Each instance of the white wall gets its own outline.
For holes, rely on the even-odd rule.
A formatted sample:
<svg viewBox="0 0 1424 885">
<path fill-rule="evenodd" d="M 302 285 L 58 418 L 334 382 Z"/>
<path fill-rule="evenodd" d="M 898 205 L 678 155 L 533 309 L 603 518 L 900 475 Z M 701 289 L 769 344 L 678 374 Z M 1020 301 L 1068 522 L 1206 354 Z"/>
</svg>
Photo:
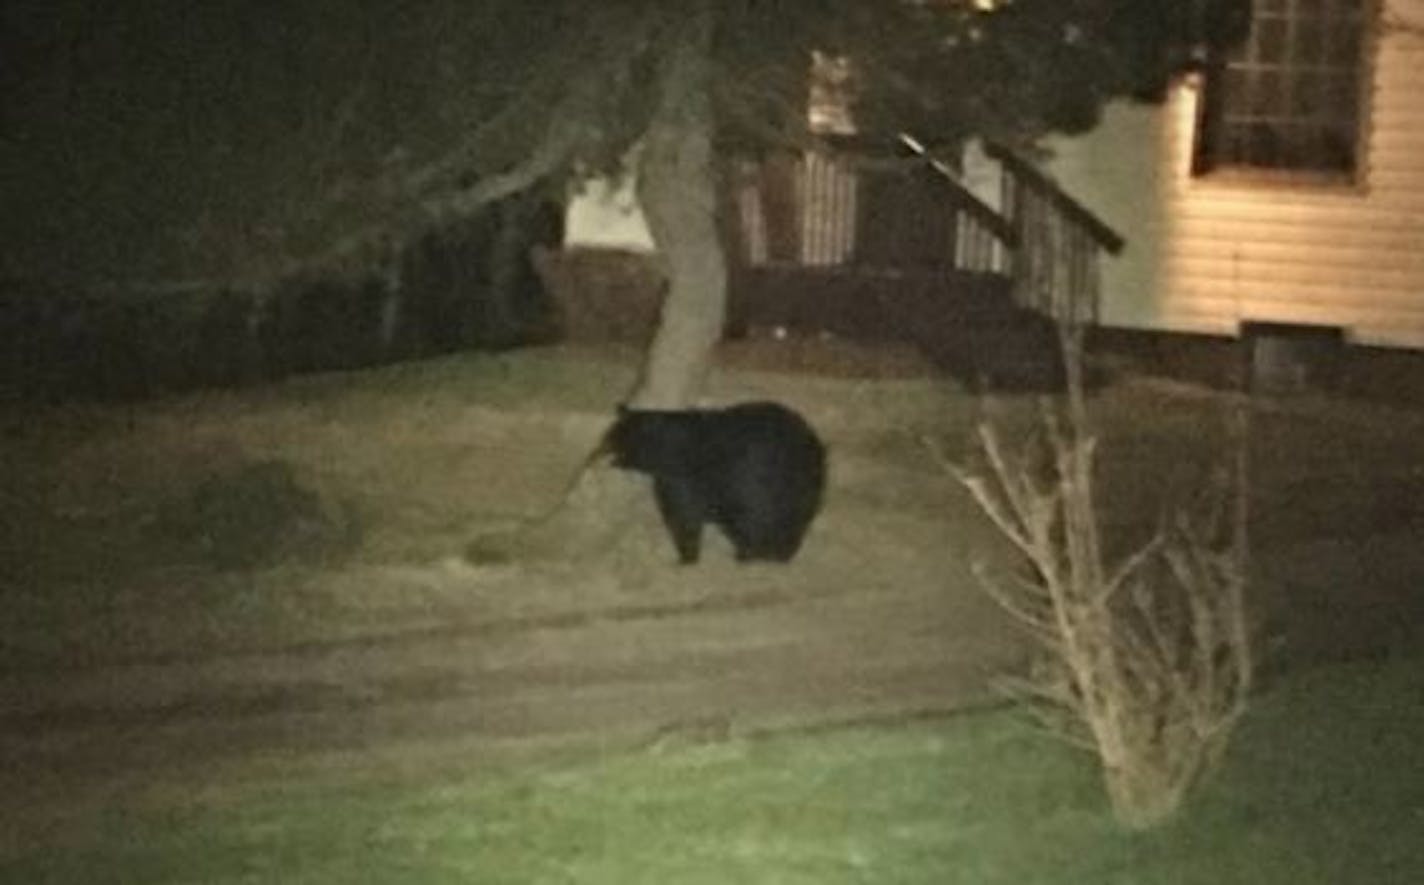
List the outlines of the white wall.
<svg viewBox="0 0 1424 885">
<path fill-rule="evenodd" d="M 1372 50 L 1371 78 L 1366 85 L 1366 142 L 1356 182 L 1328 182 L 1288 176 L 1228 171 L 1195 177 L 1190 170 L 1201 84 L 1191 77 L 1178 84 L 1162 108 L 1113 106 L 1101 127 L 1085 137 L 1055 141 L 1058 156 L 1048 168 L 1066 190 L 1120 231 L 1129 240 L 1125 255 L 1105 266 L 1104 320 L 1108 324 L 1237 335 L 1243 323 L 1254 321 L 1324 325 L 1344 328 L 1353 341 L 1379 345 L 1424 347 L 1424 34 L 1395 31 L 1381 36 Z M 1424 25 L 1424 0 L 1385 0 L 1385 14 Z"/>
<path fill-rule="evenodd" d="M 1054 156 L 1045 169 L 1068 192 L 1126 238 L 1123 254 L 1104 259 L 1102 317 L 1104 325 L 1233 334 L 1247 321 L 1337 325 L 1359 342 L 1424 348 L 1424 31 L 1388 33 L 1375 46 L 1367 102 L 1368 137 L 1358 182 L 1326 185 L 1240 174 L 1192 175 L 1190 167 L 1200 84 L 1188 78 L 1171 90 L 1165 107 L 1123 102 L 1107 106 L 1101 126 L 1084 136 L 1051 140 Z M 653 243 L 628 185 L 615 189 L 591 182 L 567 209 L 567 244 L 651 251 Z M 1424 0 L 1385 0 L 1386 12 L 1424 25 Z"/>
<path fill-rule="evenodd" d="M 1160 150 L 1164 121 L 1160 107 L 1125 101 L 1106 106 L 1100 127 L 1082 136 L 1051 138 L 1046 145 L 1054 155 L 1044 168 L 1066 192 L 1119 233 L 1127 241 L 1120 255 L 1103 257 L 1101 319 L 1103 325 L 1150 328 L 1160 324 L 1159 285 L 1159 257 L 1165 224 L 1162 194 L 1166 184 Z"/>
<path fill-rule="evenodd" d="M 653 243 L 645 221 L 635 199 L 631 179 L 618 186 L 611 186 L 606 182 L 599 180 L 588 182 L 570 201 L 566 214 L 565 246 L 572 247 L 616 248 L 642 252 L 653 252 Z"/>
<path fill-rule="evenodd" d="M 1199 90 L 1191 81 L 1176 90 L 1168 107 L 1163 157 L 1170 176 L 1168 207 L 1174 226 L 1163 260 L 1163 308 L 1169 326 L 1232 331 L 1243 321 L 1268 321 L 1330 325 L 1344 328 L 1353 340 L 1369 344 L 1424 347 L 1424 34 L 1390 33 L 1379 39 L 1366 101 L 1367 140 L 1357 181 L 1332 185 L 1227 175 L 1190 176 L 1191 147 Z M 1424 4 L 1414 0 L 1391 0 L 1386 7 L 1424 23 Z"/>
</svg>

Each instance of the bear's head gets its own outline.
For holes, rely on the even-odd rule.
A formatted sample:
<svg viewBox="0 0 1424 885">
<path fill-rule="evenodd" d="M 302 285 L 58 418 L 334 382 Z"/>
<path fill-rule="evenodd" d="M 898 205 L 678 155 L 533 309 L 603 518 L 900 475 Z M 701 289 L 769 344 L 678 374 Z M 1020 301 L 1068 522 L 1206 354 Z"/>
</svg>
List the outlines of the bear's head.
<svg viewBox="0 0 1424 885">
<path fill-rule="evenodd" d="M 690 410 L 656 410 L 638 409 L 621 405 L 615 422 L 606 434 L 599 452 L 611 456 L 615 467 L 661 475 L 675 474 L 684 470 L 695 433 L 693 428 L 697 420 L 697 413 Z"/>
</svg>

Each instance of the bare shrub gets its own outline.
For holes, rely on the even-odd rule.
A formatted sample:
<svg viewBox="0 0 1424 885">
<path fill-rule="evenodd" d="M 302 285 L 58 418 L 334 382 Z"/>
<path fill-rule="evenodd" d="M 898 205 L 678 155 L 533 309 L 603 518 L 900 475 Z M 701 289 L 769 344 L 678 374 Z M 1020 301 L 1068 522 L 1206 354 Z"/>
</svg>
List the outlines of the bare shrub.
<svg viewBox="0 0 1424 885">
<path fill-rule="evenodd" d="M 1041 643 L 1043 664 L 1013 686 L 1065 736 L 1097 754 L 1115 815 L 1124 826 L 1140 830 L 1160 823 L 1176 813 L 1192 786 L 1217 763 L 1245 706 L 1252 681 L 1253 658 L 1245 602 L 1245 407 L 1237 410 L 1236 459 L 1230 494 L 1216 504 L 1213 518 L 1192 517 L 1184 510 L 1170 517 L 1146 543 L 1110 566 L 1106 559 L 1094 488 L 1097 445 L 1083 397 L 1081 332 L 1066 328 L 1062 333 L 1068 385 L 1061 402 L 1043 401 L 1037 444 L 1011 455 L 991 422 L 980 423 L 979 440 L 988 468 L 978 474 L 956 471 L 980 507 L 1027 561 L 1028 574 L 1002 580 L 977 569 L 983 588 Z"/>
</svg>

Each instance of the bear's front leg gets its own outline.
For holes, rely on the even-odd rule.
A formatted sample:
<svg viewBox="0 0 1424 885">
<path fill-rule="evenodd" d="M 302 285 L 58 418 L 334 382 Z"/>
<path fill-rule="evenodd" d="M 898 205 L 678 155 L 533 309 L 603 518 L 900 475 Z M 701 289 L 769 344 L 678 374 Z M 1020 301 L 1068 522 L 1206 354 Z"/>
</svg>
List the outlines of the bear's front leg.
<svg viewBox="0 0 1424 885">
<path fill-rule="evenodd" d="M 682 564 L 693 564 L 699 560 L 703 525 L 706 519 L 706 504 L 702 495 L 691 480 L 683 478 L 656 477 L 654 486 L 656 499 L 664 522 L 674 541 Z"/>
</svg>

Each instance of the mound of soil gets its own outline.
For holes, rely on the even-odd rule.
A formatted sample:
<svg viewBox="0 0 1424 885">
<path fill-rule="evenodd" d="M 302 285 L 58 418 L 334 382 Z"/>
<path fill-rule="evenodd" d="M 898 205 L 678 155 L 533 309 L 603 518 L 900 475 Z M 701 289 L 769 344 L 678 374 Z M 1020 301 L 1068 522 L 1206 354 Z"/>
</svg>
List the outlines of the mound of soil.
<svg viewBox="0 0 1424 885">
<path fill-rule="evenodd" d="M 353 548 L 359 541 L 358 525 L 350 514 L 301 484 L 292 465 L 282 460 L 261 460 L 238 464 L 202 480 L 192 491 L 169 506 L 157 525 L 164 534 L 182 544 L 196 558 L 203 560 L 220 570 L 249 569 L 287 559 L 322 561 Z"/>
</svg>

